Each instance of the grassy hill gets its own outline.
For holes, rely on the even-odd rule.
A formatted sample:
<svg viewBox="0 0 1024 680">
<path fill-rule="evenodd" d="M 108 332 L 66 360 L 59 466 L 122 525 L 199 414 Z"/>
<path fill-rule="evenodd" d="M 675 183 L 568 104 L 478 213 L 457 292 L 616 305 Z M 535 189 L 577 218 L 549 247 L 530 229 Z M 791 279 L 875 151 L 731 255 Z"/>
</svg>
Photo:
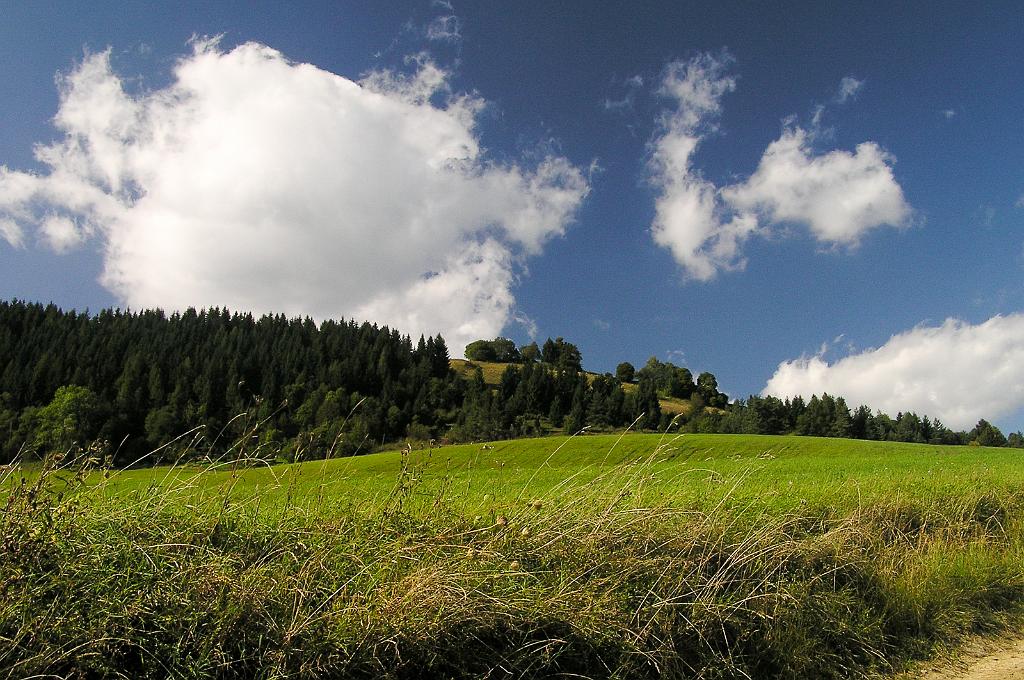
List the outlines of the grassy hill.
<svg viewBox="0 0 1024 680">
<path fill-rule="evenodd" d="M 500 383 L 501 376 L 505 370 L 510 364 L 504 363 L 475 361 L 473 362 L 463 359 L 451 359 L 450 364 L 454 371 L 462 377 L 468 379 L 477 368 L 481 369 L 484 381 L 487 385 L 496 386 Z"/>
<path fill-rule="evenodd" d="M 992 629 L 1020 610 L 1024 589 L 1024 482 L 1019 451 L 796 437 L 632 434 L 549 438 L 446 447 L 268 467 L 158 468 L 105 474 L 67 464 L 58 469 L 1 471 L 7 507 L 1 523 L 0 656 L 11 678 L 31 675 L 165 677 L 545 677 L 557 674 L 610 678 L 701 677 L 841 678 L 885 674 L 970 630 Z"/>
</svg>

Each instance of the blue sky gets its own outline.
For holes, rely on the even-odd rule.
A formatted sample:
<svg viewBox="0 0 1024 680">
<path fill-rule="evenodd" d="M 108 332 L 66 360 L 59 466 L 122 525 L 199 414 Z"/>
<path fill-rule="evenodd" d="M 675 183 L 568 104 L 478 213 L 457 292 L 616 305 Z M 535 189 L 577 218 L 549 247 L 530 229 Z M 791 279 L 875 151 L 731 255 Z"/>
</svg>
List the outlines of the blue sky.
<svg viewBox="0 0 1024 680">
<path fill-rule="evenodd" d="M 912 409 L 967 428 L 982 415 L 1013 431 L 1024 425 L 1024 19 L 1017 3 L 819 4 L 705 3 L 594 3 L 562 7 L 550 2 L 428 2 L 104 5 L 6 3 L 0 41 L 0 295 L 75 307 L 227 305 L 233 309 L 368 318 L 415 333 L 440 331 L 453 342 L 501 333 L 522 342 L 561 335 L 579 344 L 589 370 L 612 370 L 623 359 L 640 366 L 651 355 L 715 375 L 732 396 L 830 391 L 890 412 Z"/>
</svg>

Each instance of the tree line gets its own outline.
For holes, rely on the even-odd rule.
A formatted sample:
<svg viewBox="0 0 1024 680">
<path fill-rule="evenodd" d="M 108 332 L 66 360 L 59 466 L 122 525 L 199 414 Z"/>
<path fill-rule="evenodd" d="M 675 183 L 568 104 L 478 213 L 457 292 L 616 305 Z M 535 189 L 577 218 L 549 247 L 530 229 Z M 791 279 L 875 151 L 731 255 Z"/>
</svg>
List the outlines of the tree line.
<svg viewBox="0 0 1024 680">
<path fill-rule="evenodd" d="M 805 401 L 801 396 L 784 400 L 771 396 L 751 396 L 746 400 L 737 400 L 722 412 L 702 414 L 700 420 L 694 424 L 694 431 L 705 432 L 764 434 L 779 434 L 788 433 L 810 436 L 849 438 L 869 440 L 952 445 L 971 445 L 1024 448 L 1024 435 L 1019 431 L 1006 436 L 994 425 L 982 419 L 969 431 L 955 431 L 947 427 L 937 418 L 933 419 L 910 412 L 899 412 L 895 418 L 864 405 L 851 410 L 842 397 L 834 397 L 825 393 Z"/>
<path fill-rule="evenodd" d="M 657 428 L 661 423 L 656 389 L 651 385 L 629 395 L 613 375 L 589 377 L 582 371 L 580 349 L 561 338 L 515 349 L 515 363 L 496 387 L 485 384 L 479 370 L 467 381 L 450 368 L 449 350 L 441 335 L 413 340 L 397 330 L 349 320 L 316 322 L 279 315 L 256 317 L 219 308 L 179 312 L 104 310 L 94 315 L 16 300 L 0 302 L 0 461 L 92 443 L 117 466 L 127 464 L 149 454 L 148 462 L 172 459 L 186 450 L 216 457 L 236 447 L 249 451 L 259 449 L 287 459 L 351 455 L 407 438 L 458 442 L 541 434 L 557 430 L 577 432 L 590 423 L 596 427 L 623 427 L 645 413 L 644 427 Z"/>
<path fill-rule="evenodd" d="M 450 368 L 449 350 L 441 335 L 413 340 L 397 330 L 352 320 L 315 322 L 276 314 L 256 317 L 219 308 L 179 312 L 104 310 L 94 315 L 15 300 L 0 302 L 0 462 L 88 443 L 118 466 L 149 454 L 148 462 L 172 459 L 186 451 L 211 456 L 259 450 L 287 460 L 358 454 L 403 439 L 461 442 L 631 426 L 639 430 L 656 430 L 675 425 L 688 432 L 781 433 L 954 444 L 1024 445 L 1020 432 L 1007 437 L 984 420 L 970 432 L 953 432 L 938 421 L 903 412 L 894 419 L 863 406 L 851 411 L 842 399 L 828 396 L 787 400 L 755 396 L 731 402 L 708 371 L 694 378 L 689 369 L 652 358 L 639 371 L 626 361 L 602 376 L 583 372 L 580 349 L 561 337 L 519 347 L 506 337 L 473 342 L 465 349 L 468 359 L 508 363 L 497 385 L 487 385 L 479 368 L 465 379 Z M 661 411 L 663 398 L 689 401 L 685 417 Z"/>
<path fill-rule="evenodd" d="M 597 427 L 620 424 L 631 417 L 638 418 L 637 429 L 665 429 L 671 426 L 686 432 L 744 434 L 781 434 L 951 445 L 973 445 L 1024 448 L 1024 434 L 1016 432 L 1006 436 L 994 425 L 983 418 L 969 431 L 953 431 L 940 421 L 911 412 L 900 412 L 894 417 L 863 404 L 851 410 L 844 398 L 824 394 L 805 400 L 800 396 L 785 400 L 772 396 L 752 396 L 730 402 L 728 395 L 719 391 L 716 377 L 711 372 L 702 372 L 695 378 L 689 369 L 651 357 L 639 371 L 629 361 L 617 365 L 614 377 L 619 386 L 635 384 L 636 390 L 631 394 L 632 408 L 620 413 L 613 408 L 609 417 L 603 391 L 611 375 L 605 374 L 592 382 L 596 389 L 590 392 L 582 391 L 574 401 L 572 431 L 577 431 L 581 423 Z M 517 349 L 513 341 L 500 337 L 493 340 L 477 340 L 466 347 L 466 357 L 479 361 L 529 364 L 537 358 L 555 364 L 562 362 L 579 367 L 579 351 L 561 338 L 547 340 L 539 350 L 535 342 Z M 660 411 L 660 398 L 689 400 L 689 410 L 683 414 Z M 503 378 L 503 385 L 516 381 L 510 367 Z M 497 401 L 508 400 L 510 392 L 503 389 L 494 397 Z M 518 402 L 513 399 L 510 407 L 513 412 Z"/>
</svg>

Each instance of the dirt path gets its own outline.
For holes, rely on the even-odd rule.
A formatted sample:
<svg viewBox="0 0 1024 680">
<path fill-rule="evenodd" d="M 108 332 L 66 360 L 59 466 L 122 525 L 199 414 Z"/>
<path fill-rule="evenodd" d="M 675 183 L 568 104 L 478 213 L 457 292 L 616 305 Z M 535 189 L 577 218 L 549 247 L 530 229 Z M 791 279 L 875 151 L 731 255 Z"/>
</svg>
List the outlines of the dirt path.
<svg viewBox="0 0 1024 680">
<path fill-rule="evenodd" d="M 920 673 L 914 676 L 923 680 L 1024 680 L 1024 637 L 1013 639 L 993 640 L 981 640 L 971 643 L 963 649 L 959 659 L 923 669 Z"/>
</svg>

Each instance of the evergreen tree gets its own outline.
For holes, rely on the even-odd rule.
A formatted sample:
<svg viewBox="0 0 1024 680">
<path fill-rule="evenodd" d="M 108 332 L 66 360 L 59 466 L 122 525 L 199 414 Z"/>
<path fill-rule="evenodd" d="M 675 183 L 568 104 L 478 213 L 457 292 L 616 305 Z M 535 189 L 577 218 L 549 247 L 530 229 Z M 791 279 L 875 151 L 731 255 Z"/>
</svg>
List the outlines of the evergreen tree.
<svg viewBox="0 0 1024 680">
<path fill-rule="evenodd" d="M 656 387 L 653 379 L 645 375 L 640 378 L 636 393 L 634 419 L 639 418 L 637 425 L 639 429 L 658 429 L 661 418 L 661 410 Z"/>
<path fill-rule="evenodd" d="M 565 423 L 566 434 L 576 434 L 583 430 L 586 425 L 587 399 L 587 389 L 585 376 L 582 376 L 582 382 L 578 384 L 573 394 L 571 408 Z"/>
</svg>

